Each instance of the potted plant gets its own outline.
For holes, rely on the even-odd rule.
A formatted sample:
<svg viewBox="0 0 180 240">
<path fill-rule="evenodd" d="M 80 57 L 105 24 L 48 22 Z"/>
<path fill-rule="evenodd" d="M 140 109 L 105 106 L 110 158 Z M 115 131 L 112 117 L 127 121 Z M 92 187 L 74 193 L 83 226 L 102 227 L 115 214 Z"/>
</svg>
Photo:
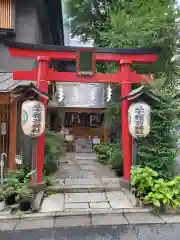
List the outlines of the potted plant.
<svg viewBox="0 0 180 240">
<path fill-rule="evenodd" d="M 12 205 L 16 203 L 17 189 L 19 185 L 19 183 L 18 179 L 13 176 L 7 176 L 9 177 L 5 178 L 4 182 L 4 186 L 5 202 L 7 206 Z"/>
<path fill-rule="evenodd" d="M 3 211 L 5 207 L 5 198 L 4 189 L 3 185 L 0 185 L 0 211 Z"/>
<path fill-rule="evenodd" d="M 28 188 L 28 186 L 25 182 L 24 184 L 21 184 L 17 192 L 17 196 L 16 200 L 19 202 L 20 206 L 20 211 L 29 211 L 31 208 L 33 196 L 34 194 L 33 195 L 33 190 Z"/>
</svg>

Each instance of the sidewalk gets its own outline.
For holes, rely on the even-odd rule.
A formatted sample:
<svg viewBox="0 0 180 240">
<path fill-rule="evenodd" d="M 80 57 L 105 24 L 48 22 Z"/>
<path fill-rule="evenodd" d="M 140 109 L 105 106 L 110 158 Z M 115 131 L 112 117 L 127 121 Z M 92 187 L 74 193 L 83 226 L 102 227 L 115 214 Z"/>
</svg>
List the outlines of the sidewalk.
<svg viewBox="0 0 180 240">
<path fill-rule="evenodd" d="M 129 225 L 132 227 L 137 224 L 138 225 L 161 224 L 165 225 L 168 224 L 175 224 L 180 223 L 180 216 L 176 215 L 154 215 L 150 213 L 120 213 L 117 215 L 110 214 L 102 215 L 92 215 L 70 216 L 65 216 L 61 217 L 55 213 L 48 217 L 42 215 L 37 217 L 33 213 L 34 217 L 28 218 L 27 216 L 23 216 L 19 219 L 3 220 L 0 219 L 0 231 L 12 231 L 27 230 L 31 230 L 39 229 L 40 232 L 43 229 L 63 228 L 72 227 L 79 227 L 84 228 L 82 227 L 101 226 L 107 226 L 111 225 L 115 226 L 122 225 Z"/>
</svg>

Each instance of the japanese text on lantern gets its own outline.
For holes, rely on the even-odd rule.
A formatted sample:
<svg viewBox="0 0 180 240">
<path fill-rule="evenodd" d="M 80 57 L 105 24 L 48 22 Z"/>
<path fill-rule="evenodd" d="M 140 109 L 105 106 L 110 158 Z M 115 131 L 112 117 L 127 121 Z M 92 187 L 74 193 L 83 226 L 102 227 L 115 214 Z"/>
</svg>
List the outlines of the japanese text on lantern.
<svg viewBox="0 0 180 240">
<path fill-rule="evenodd" d="M 32 129 L 32 133 L 35 134 L 40 134 L 41 128 L 41 120 L 42 122 L 41 113 L 41 108 L 40 104 L 35 104 L 37 105 L 33 105 L 32 110 L 33 110 L 33 114 L 32 123 L 33 121 Z"/>
<path fill-rule="evenodd" d="M 135 109 L 135 132 L 136 136 L 142 136 L 144 131 L 144 109 L 142 105 L 141 105 Z"/>
</svg>

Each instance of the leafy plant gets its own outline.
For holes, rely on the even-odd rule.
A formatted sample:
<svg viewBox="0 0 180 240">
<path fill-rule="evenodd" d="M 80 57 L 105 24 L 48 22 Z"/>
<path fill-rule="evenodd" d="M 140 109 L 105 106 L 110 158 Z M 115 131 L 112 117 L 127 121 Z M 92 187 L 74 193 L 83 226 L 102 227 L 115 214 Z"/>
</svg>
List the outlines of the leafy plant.
<svg viewBox="0 0 180 240">
<path fill-rule="evenodd" d="M 29 189 L 28 185 L 26 183 L 22 183 L 18 186 L 20 187 L 17 189 L 17 195 L 16 200 L 29 199 L 31 199 L 34 195 L 34 193 L 32 189 Z"/>
<path fill-rule="evenodd" d="M 170 204 L 172 208 L 180 208 L 180 176 L 178 176 L 172 180 L 167 182 L 167 186 L 168 186 L 170 190 L 173 194 Z"/>
<path fill-rule="evenodd" d="M 9 174 L 7 175 L 6 176 L 4 180 L 4 187 L 5 191 L 3 192 L 5 192 L 5 196 L 6 198 L 12 195 L 16 195 L 17 193 L 17 191 L 19 187 L 20 183 L 18 179 L 14 173 L 14 175 Z"/>
<path fill-rule="evenodd" d="M 106 143 L 102 143 L 98 145 L 94 146 L 94 150 L 96 153 L 98 159 L 101 163 L 109 165 L 117 174 L 117 175 L 122 176 L 123 167 L 122 160 L 122 155 L 121 144 L 117 142 L 118 143 L 112 143 L 108 142 Z"/>
<path fill-rule="evenodd" d="M 174 99 L 171 92 L 165 89 L 167 86 L 162 87 L 164 88 L 158 89 L 154 88 L 154 91 L 159 91 L 158 95 L 160 96 L 162 101 L 160 103 L 153 106 L 151 112 L 151 130 L 149 135 L 144 139 L 139 139 L 137 146 L 137 156 L 138 164 L 143 167 L 147 166 L 153 169 L 159 173 L 160 177 L 169 180 L 173 178 L 175 174 L 175 165 L 177 150 L 177 137 L 173 130 L 175 122 L 177 118 L 178 109 L 179 109 L 176 105 L 177 100 Z"/>
<path fill-rule="evenodd" d="M 133 192 L 137 198 L 142 199 L 150 192 L 152 187 L 154 184 L 155 179 L 157 179 L 159 175 L 158 174 L 157 172 L 148 167 L 143 168 L 139 166 L 134 166 L 136 167 L 132 167 L 131 172 L 131 180 L 132 190 Z"/>
<path fill-rule="evenodd" d="M 135 166 L 137 167 L 132 167 L 131 174 L 131 181 L 133 193 L 134 193 L 136 197 L 143 201 L 144 204 L 150 204 L 156 208 L 156 209 L 160 209 L 162 206 L 166 206 L 170 208 L 179 208 L 180 206 L 180 178 L 179 176 L 170 181 L 164 180 L 166 179 L 159 178 L 159 174 L 155 171 L 148 167 L 143 168 L 139 166 Z"/>
<path fill-rule="evenodd" d="M 109 153 L 109 164 L 113 170 L 118 171 L 120 175 L 122 175 L 123 169 L 123 159 L 121 145 L 120 143 L 111 143 Z"/>
<path fill-rule="evenodd" d="M 0 186 L 0 202 L 4 201 L 5 197 L 5 192 L 4 185 L 2 183 Z"/>
<path fill-rule="evenodd" d="M 147 196 L 144 197 L 144 201 L 145 203 L 149 203 L 153 204 L 156 208 L 160 208 L 162 204 L 165 205 L 170 206 L 170 205 L 172 202 L 173 196 L 173 192 L 169 187 L 167 183 L 164 179 L 157 179 L 159 180 L 155 180 L 154 184 L 151 187 L 151 192 L 148 193 Z"/>
<path fill-rule="evenodd" d="M 7 178 L 11 177 L 10 178 L 12 179 L 13 178 L 17 179 L 20 183 L 27 182 L 29 182 L 30 178 L 35 172 L 34 170 L 32 171 L 30 171 L 30 170 L 26 168 L 22 168 L 22 169 L 14 171 L 12 171 L 8 172 Z"/>
<path fill-rule="evenodd" d="M 96 154 L 99 161 L 100 162 L 106 164 L 108 164 L 108 162 L 110 155 L 110 148 L 109 143 L 102 143 L 98 145 L 96 145 L 94 146 L 94 150 Z"/>
<path fill-rule="evenodd" d="M 45 186 L 53 186 L 53 184 L 57 181 L 55 177 L 51 176 L 44 176 L 43 178 L 43 182 L 47 185 Z"/>
<path fill-rule="evenodd" d="M 45 175 L 49 175 L 55 173 L 57 170 L 60 163 L 60 158 L 63 154 L 64 156 L 64 146 L 63 142 L 59 139 L 57 135 L 51 131 L 47 130 L 46 131 L 45 149 L 44 164 L 44 173 Z"/>
</svg>

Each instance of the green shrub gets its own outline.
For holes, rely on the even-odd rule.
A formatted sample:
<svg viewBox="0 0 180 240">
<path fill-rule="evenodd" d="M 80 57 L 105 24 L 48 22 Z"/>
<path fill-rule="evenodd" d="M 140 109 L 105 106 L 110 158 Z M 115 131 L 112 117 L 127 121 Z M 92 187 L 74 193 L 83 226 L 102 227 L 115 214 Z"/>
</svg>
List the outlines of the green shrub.
<svg viewBox="0 0 180 240">
<path fill-rule="evenodd" d="M 123 174 L 123 160 L 122 155 L 121 144 L 117 142 L 118 143 L 112 143 L 106 142 L 108 143 L 102 143 L 98 145 L 94 146 L 94 150 L 96 154 L 98 159 L 101 163 L 109 165 L 116 173 L 118 176 L 122 176 Z"/>
<path fill-rule="evenodd" d="M 131 180 L 132 192 L 135 194 L 136 198 L 142 199 L 151 191 L 151 187 L 153 186 L 155 179 L 157 179 L 159 176 L 157 172 L 148 167 L 144 167 L 136 166 L 131 168 Z"/>
<path fill-rule="evenodd" d="M 164 205 L 170 208 L 180 208 L 180 178 L 179 176 L 170 181 L 160 178 L 159 174 L 155 171 L 152 169 L 148 167 L 143 168 L 138 166 L 134 167 L 132 167 L 131 172 L 131 179 L 132 191 L 138 199 L 142 200 L 145 204 L 150 204 L 157 209 L 159 209 Z"/>
<path fill-rule="evenodd" d="M 55 173 L 58 169 L 60 162 L 60 157 L 64 155 L 64 144 L 59 138 L 56 134 L 48 130 L 46 130 L 45 137 L 45 146 L 44 163 L 44 173 L 46 176 Z"/>
<path fill-rule="evenodd" d="M 94 146 L 94 150 L 99 161 L 100 162 L 106 164 L 108 164 L 109 158 L 110 156 L 109 155 L 110 147 L 109 143 L 102 143 L 98 145 L 96 145 Z"/>
<path fill-rule="evenodd" d="M 109 156 L 110 154 L 109 161 L 110 166 L 111 164 L 112 169 L 116 169 L 118 166 L 118 168 L 122 168 L 123 164 L 123 160 L 121 146 L 119 143 L 112 143 L 110 144 L 110 148 L 109 152 L 110 150 Z"/>
<path fill-rule="evenodd" d="M 173 131 L 175 122 L 178 118 L 176 114 L 177 108 L 175 104 L 176 101 L 172 97 L 170 91 L 168 94 L 166 90 L 161 89 L 159 94 L 161 98 L 161 102 L 152 106 L 151 111 L 151 129 L 150 133 L 146 138 L 142 138 L 138 139 L 137 150 L 137 156 L 138 164 L 143 167 L 147 166 L 158 172 L 160 177 L 166 180 L 172 180 L 176 173 L 175 169 L 177 152 L 177 134 Z"/>
</svg>

